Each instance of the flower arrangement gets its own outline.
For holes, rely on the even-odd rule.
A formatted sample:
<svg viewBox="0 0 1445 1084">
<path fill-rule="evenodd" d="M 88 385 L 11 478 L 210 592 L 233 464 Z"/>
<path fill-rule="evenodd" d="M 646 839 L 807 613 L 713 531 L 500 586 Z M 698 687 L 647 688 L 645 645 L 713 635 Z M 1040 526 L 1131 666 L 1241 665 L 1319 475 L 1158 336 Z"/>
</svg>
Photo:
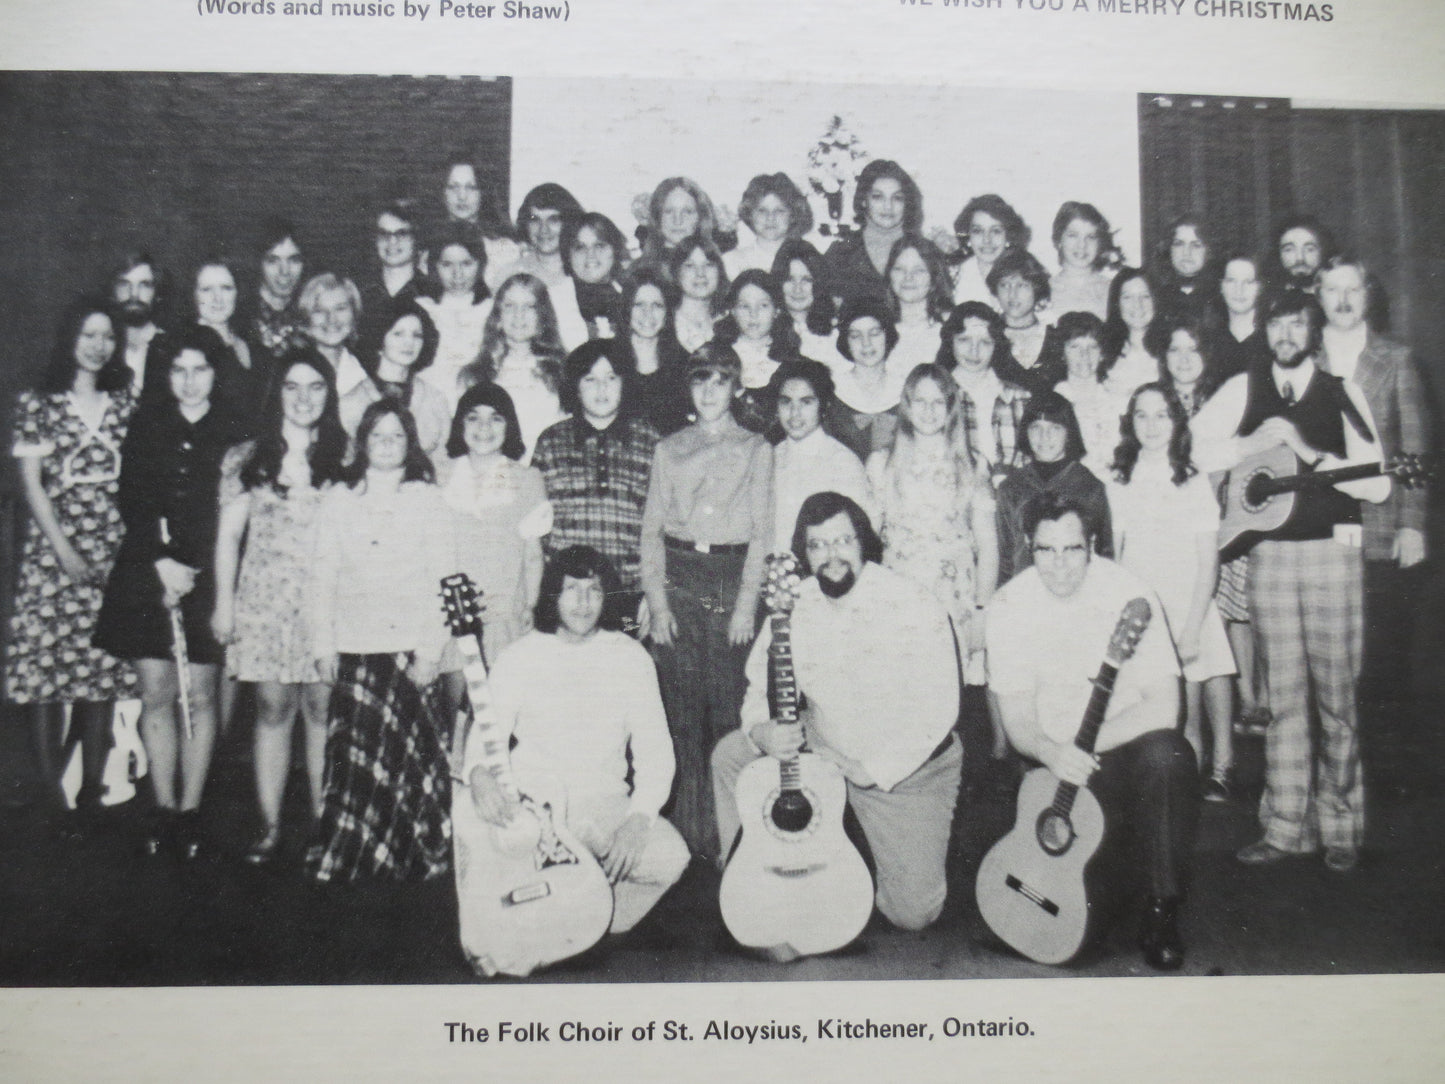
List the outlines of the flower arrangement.
<svg viewBox="0 0 1445 1084">
<path fill-rule="evenodd" d="M 842 236 L 852 231 L 852 226 L 843 222 L 844 209 L 850 206 L 858 175 L 870 156 L 848 122 L 841 115 L 833 115 L 829 121 L 823 135 L 807 152 L 807 179 L 813 202 L 822 202 L 824 213 L 814 215 L 820 223 L 819 232 L 826 236 Z"/>
</svg>

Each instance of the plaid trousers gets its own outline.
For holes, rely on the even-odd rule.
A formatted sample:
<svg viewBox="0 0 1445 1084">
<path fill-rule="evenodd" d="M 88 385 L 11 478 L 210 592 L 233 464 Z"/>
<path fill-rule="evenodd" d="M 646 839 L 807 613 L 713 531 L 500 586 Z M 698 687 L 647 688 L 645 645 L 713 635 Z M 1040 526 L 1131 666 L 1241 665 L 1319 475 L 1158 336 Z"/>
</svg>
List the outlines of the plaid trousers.
<svg viewBox="0 0 1445 1084">
<path fill-rule="evenodd" d="M 1312 852 L 1321 846 L 1359 849 L 1364 830 L 1364 794 L 1360 760 L 1356 690 L 1361 670 L 1363 631 L 1363 574 L 1361 550 L 1326 539 L 1303 541 L 1263 541 L 1252 551 L 1249 569 L 1249 602 L 1269 689 L 1269 703 L 1276 719 L 1266 738 L 1266 780 L 1259 811 L 1266 843 L 1292 853 Z M 1318 742 L 1312 736 L 1310 722 L 1311 692 L 1319 719 Z"/>
</svg>

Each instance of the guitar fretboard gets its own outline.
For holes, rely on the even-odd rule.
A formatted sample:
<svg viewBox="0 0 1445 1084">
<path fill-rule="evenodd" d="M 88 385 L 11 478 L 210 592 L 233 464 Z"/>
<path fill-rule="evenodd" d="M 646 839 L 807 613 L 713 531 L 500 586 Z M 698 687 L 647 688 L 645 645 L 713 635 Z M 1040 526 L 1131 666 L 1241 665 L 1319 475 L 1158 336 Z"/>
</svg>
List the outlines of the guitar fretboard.
<svg viewBox="0 0 1445 1084">
<path fill-rule="evenodd" d="M 508 798 L 517 801 L 520 797 L 512 776 L 509 737 L 499 724 L 493 711 L 489 693 L 488 672 L 476 637 L 472 635 L 455 636 L 455 642 L 463 661 L 463 672 L 474 717 L 475 728 L 473 737 L 481 742 L 480 764 L 491 774 Z"/>
<path fill-rule="evenodd" d="M 785 725 L 798 725 L 798 695 L 791 648 L 791 628 L 790 611 L 780 611 L 770 614 L 772 641 L 769 654 L 772 677 L 775 716 Z M 800 788 L 799 762 L 796 755 L 780 762 L 781 787 L 784 792 L 797 792 Z"/>
<path fill-rule="evenodd" d="M 1092 753 L 1101 727 L 1119 669 L 1107 660 L 1102 665 L 1093 683 L 1093 690 L 1074 744 L 1086 753 Z M 1064 819 L 1068 819 L 1078 790 L 1078 785 L 1060 782 L 1050 809 Z"/>
</svg>

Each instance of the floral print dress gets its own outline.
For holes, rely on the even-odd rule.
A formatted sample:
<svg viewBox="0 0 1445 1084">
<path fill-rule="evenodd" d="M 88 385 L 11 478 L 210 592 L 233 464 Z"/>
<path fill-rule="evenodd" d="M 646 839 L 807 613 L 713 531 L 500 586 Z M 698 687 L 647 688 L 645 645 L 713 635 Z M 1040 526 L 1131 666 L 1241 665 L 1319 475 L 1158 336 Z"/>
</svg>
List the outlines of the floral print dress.
<svg viewBox="0 0 1445 1084">
<path fill-rule="evenodd" d="M 132 697 L 136 679 L 131 666 L 90 645 L 108 574 L 125 531 L 116 502 L 122 446 L 135 404 L 128 392 L 111 393 L 98 426 L 81 415 L 70 392 L 48 393 L 24 392 L 16 404 L 14 456 L 40 458 L 41 483 L 63 532 L 82 558 L 98 571 L 93 582 L 74 582 L 62 567 L 57 553 L 32 517 L 27 525 L 9 639 L 5 686 L 8 697 L 14 704 L 114 700 Z"/>
</svg>

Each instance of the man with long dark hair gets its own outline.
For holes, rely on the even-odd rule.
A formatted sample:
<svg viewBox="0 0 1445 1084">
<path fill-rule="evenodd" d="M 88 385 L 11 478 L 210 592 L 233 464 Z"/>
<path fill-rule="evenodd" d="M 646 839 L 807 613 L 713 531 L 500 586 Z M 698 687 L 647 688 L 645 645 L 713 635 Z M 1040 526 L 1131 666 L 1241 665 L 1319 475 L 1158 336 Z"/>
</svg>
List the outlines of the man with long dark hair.
<svg viewBox="0 0 1445 1084">
<path fill-rule="evenodd" d="M 783 760 L 797 753 L 806 740 L 811 751 L 833 762 L 846 779 L 848 799 L 869 844 L 876 867 L 876 905 L 885 918 L 902 929 L 917 930 L 931 925 L 941 914 L 947 892 L 944 865 L 964 754 L 952 729 L 960 706 L 958 665 L 947 613 L 929 593 L 880 563 L 883 547 L 866 514 L 854 500 L 832 491 L 809 495 L 798 514 L 792 548 L 806 574 L 792 613 L 792 652 L 799 691 L 808 699 L 800 727 L 774 719 L 769 705 L 767 672 L 772 629 L 764 628 L 749 656 L 741 728 L 721 738 L 712 754 L 712 774 L 719 835 L 726 852 L 740 829 L 734 794 L 739 773 L 761 753 Z"/>
</svg>

